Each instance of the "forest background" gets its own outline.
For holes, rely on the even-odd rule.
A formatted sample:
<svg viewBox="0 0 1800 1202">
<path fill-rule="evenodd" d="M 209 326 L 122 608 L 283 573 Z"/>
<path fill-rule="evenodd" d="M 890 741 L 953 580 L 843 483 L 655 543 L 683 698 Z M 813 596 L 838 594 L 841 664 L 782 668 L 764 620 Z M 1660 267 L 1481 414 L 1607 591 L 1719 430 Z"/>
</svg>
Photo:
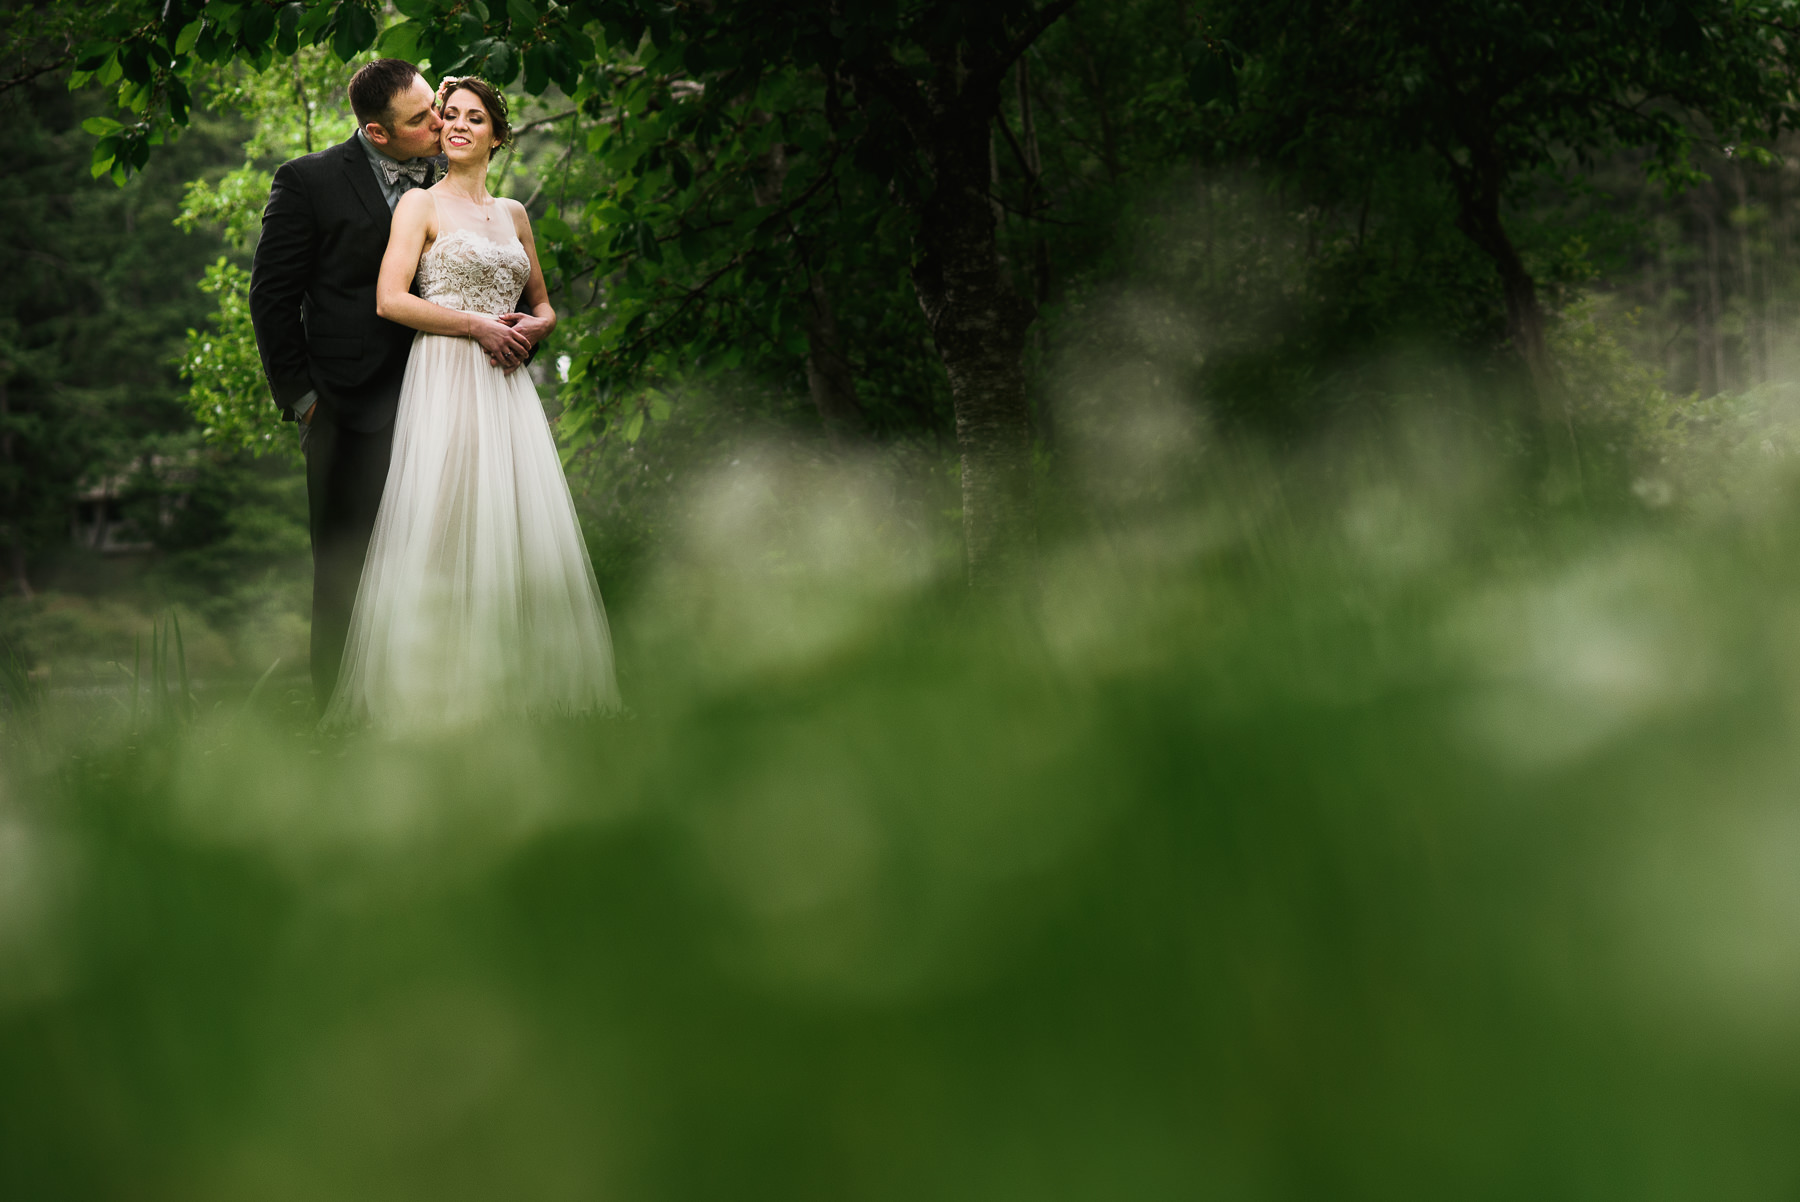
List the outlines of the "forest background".
<svg viewBox="0 0 1800 1202">
<path fill-rule="evenodd" d="M 186 68 L 179 106 L 79 34 L 127 28 L 110 6 L 22 7 L 11 18 L 5 187 L 9 212 L 3 451 L 8 639 L 36 667 L 118 653 L 109 643 L 171 605 L 185 611 L 210 664 L 295 659 L 304 622 L 305 537 L 297 452 L 267 405 L 244 307 L 248 261 L 273 165 L 348 135 L 342 77 L 377 51 L 425 58 L 426 37 L 451 36 L 437 57 L 502 76 L 514 89 L 520 140 L 496 165 L 494 188 L 529 203 L 565 322 L 536 368 L 564 444 L 601 576 L 623 601 L 659 529 L 705 469 L 773 437 L 820 456 L 870 452 L 898 471 L 942 554 L 957 553 L 956 405 L 910 272 L 922 252 L 904 196 L 919 170 L 866 127 L 892 118 L 804 62 L 711 67 L 742 94 L 708 108 L 698 71 L 730 28 L 692 30 L 650 8 L 581 32 L 572 12 L 420 3 L 348 33 L 354 8 L 271 8 L 260 30 L 261 5 L 196 9 L 190 28 L 233 32 Z M 1079 5 L 1049 24 L 1007 74 L 982 141 L 1001 277 L 1036 315 L 1021 354 L 1040 521 L 1055 529 L 1094 520 L 1110 490 L 1183 476 L 1166 457 L 1248 442 L 1286 456 L 1421 411 L 1461 423 L 1500 461 L 1529 476 L 1573 437 L 1589 506 L 1685 506 L 1711 482 L 1693 474 L 1693 441 L 1787 445 L 1770 403 L 1793 373 L 1798 222 L 1779 83 L 1718 85 L 1683 108 L 1639 61 L 1601 62 L 1591 39 L 1620 33 L 1695 74 L 1736 69 L 1741 32 L 1691 35 L 1689 9 L 1667 5 L 1600 21 L 1444 13 L 1441 35 L 1516 56 L 1506 71 L 1568 78 L 1492 113 L 1515 158 L 1503 180 L 1504 231 L 1541 302 L 1567 415 L 1533 422 L 1528 335 L 1516 330 L 1504 260 L 1464 230 L 1455 165 L 1468 149 L 1441 142 L 1408 106 L 1474 104 L 1410 65 L 1433 45 L 1399 5 L 1355 37 L 1295 32 L 1318 14 L 1171 3 Z M 475 38 L 479 17 L 548 31 L 530 53 Z M 1629 118 L 1570 131 L 1569 112 L 1630 103 Z M 1131 417 L 1146 404 L 1190 430 L 1183 438 Z M 154 549 L 112 556 L 92 546 L 104 518 L 112 540 Z M 1111 482 L 1085 489 L 1070 471 L 1083 460 Z M 1579 80 L 1584 69 L 1617 74 L 1597 89 Z"/>
<path fill-rule="evenodd" d="M 0 1195 L 36 1199 L 886 1199 L 1795 1197 L 1800 1093 L 1800 171 L 1791 0 L 1077 0 L 395 0 L 47 0 L 0 13 Z M 377 52 L 504 84 L 520 136 L 490 178 L 529 209 L 562 324 L 534 361 L 614 627 L 628 714 L 392 739 L 319 737 L 305 678 L 307 547 L 297 441 L 268 403 L 242 303 L 272 168 L 350 135 L 342 81 Z"/>
</svg>

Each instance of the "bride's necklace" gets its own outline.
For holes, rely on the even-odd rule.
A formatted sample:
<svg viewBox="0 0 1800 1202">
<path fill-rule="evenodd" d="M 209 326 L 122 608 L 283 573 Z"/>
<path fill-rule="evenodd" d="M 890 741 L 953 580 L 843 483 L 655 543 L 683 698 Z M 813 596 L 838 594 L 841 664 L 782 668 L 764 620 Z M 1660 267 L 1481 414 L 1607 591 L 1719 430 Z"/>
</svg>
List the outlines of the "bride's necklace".
<svg viewBox="0 0 1800 1202">
<path fill-rule="evenodd" d="M 490 195 L 484 202 L 468 196 L 457 189 L 446 187 L 445 190 L 480 209 L 484 221 L 491 221 L 491 212 L 495 204 L 494 200 Z"/>
</svg>

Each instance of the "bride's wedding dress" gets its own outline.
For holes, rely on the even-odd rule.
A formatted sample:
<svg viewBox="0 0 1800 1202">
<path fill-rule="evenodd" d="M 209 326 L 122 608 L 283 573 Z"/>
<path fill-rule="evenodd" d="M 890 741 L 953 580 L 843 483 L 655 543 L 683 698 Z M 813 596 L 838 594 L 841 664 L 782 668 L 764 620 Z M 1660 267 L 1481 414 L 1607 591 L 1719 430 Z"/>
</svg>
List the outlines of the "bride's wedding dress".
<svg viewBox="0 0 1800 1202">
<path fill-rule="evenodd" d="M 619 703 L 608 622 L 555 444 L 534 386 L 525 370 L 503 373 L 472 338 L 417 334 L 399 400 L 390 469 L 355 604 L 338 685 L 321 724 L 326 727 L 434 728 L 497 717 L 584 713 L 614 709 Z M 441 207 L 439 236 L 421 257 L 417 275 L 420 296 L 444 307 L 496 315 L 511 311 L 529 278 L 530 260 L 508 223 L 495 231 L 444 227 Z"/>
</svg>

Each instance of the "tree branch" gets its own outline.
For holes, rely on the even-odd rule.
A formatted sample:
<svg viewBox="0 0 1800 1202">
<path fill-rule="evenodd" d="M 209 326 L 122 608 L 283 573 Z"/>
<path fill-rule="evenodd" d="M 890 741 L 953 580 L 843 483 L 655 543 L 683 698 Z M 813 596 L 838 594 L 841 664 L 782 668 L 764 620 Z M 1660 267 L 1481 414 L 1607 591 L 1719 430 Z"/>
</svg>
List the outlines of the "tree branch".
<svg viewBox="0 0 1800 1202">
<path fill-rule="evenodd" d="M 633 340 L 620 348 L 611 356 L 614 362 L 619 362 L 674 323 L 691 304 L 705 295 L 715 283 L 743 262 L 745 255 L 741 252 L 694 287 L 686 290 L 684 298 L 668 316 L 645 330 Z"/>
<path fill-rule="evenodd" d="M 553 124 L 576 114 L 580 110 L 572 109 L 561 113 L 534 120 L 513 129 L 510 133 L 514 136 Z"/>
<path fill-rule="evenodd" d="M 74 56 L 70 54 L 31 70 L 25 71 L 14 77 L 0 81 L 0 94 L 67 66 L 74 61 Z"/>
<path fill-rule="evenodd" d="M 1035 184 L 1038 178 L 1038 173 L 1032 169 L 1023 150 L 1012 131 L 1003 111 L 996 114 L 996 120 L 1007 143 L 1029 182 Z"/>
<path fill-rule="evenodd" d="M 1070 221 L 1048 217 L 1041 212 L 1033 212 L 1020 209 L 1008 202 L 1005 197 L 989 189 L 988 198 L 999 205 L 1009 213 L 1029 221 L 1033 221 L 1070 228 L 1086 228 L 1086 222 Z"/>
<path fill-rule="evenodd" d="M 1024 28 L 998 58 L 972 73 L 964 91 L 972 92 L 979 88 L 996 87 L 1015 62 L 1029 47 L 1074 6 L 1077 0 L 1052 0 L 1028 20 Z"/>
</svg>

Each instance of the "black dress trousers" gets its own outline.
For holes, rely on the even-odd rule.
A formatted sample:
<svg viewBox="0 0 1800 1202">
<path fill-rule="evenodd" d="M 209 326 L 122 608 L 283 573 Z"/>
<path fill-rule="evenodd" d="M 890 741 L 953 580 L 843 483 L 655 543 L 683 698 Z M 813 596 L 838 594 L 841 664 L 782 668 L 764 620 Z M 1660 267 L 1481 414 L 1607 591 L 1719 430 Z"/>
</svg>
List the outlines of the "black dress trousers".
<svg viewBox="0 0 1800 1202">
<path fill-rule="evenodd" d="M 318 705 L 323 711 L 336 685 L 356 594 L 388 472 L 394 432 L 394 417 L 375 430 L 363 431 L 340 425 L 322 403 L 300 437 L 306 462 L 314 578 L 310 651 L 312 680 Z"/>
</svg>

